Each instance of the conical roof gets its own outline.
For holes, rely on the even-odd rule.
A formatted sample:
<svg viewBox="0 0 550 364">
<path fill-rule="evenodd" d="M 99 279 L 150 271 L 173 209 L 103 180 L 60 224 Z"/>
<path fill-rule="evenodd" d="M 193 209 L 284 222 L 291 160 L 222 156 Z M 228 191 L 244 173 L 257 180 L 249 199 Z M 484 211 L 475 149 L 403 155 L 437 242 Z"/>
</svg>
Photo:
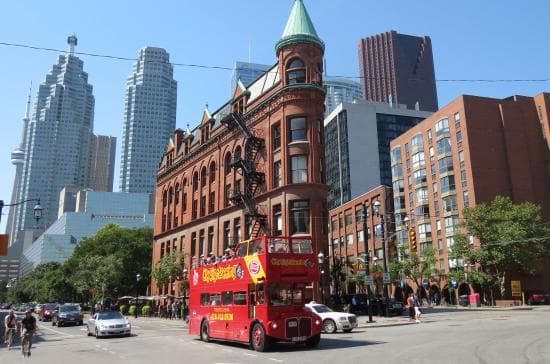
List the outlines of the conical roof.
<svg viewBox="0 0 550 364">
<path fill-rule="evenodd" d="M 324 44 L 317 34 L 317 33 L 305 6 L 302 0 L 296 0 L 292 9 L 281 38 L 276 45 L 276 53 L 283 47 L 295 43 L 312 43 L 324 49 Z"/>
</svg>

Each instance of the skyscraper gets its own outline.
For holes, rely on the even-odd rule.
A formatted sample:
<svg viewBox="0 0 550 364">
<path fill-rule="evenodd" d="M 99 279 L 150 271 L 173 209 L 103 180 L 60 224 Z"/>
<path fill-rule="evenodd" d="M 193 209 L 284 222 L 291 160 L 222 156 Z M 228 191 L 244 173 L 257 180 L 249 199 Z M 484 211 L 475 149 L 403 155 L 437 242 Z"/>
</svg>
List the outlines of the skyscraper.
<svg viewBox="0 0 550 364">
<path fill-rule="evenodd" d="M 400 34 L 393 30 L 388 32 L 367 37 L 359 41 L 359 59 L 360 71 L 364 96 L 366 100 L 404 104 L 410 109 L 415 109 L 418 101 L 418 109 L 425 111 L 434 111 L 438 110 L 437 95 L 431 41 L 428 36 L 420 37 Z"/>
<path fill-rule="evenodd" d="M 331 78 L 325 77 L 323 81 L 327 92 L 325 100 L 325 115 L 329 115 L 339 104 L 344 102 L 348 103 L 352 103 L 363 99 L 363 95 L 360 83 L 342 78 Z"/>
<path fill-rule="evenodd" d="M 114 170 L 116 147 L 116 137 L 97 135 L 92 135 L 92 139 L 90 147 L 90 162 L 88 187 L 95 191 L 112 192 L 113 188 Z"/>
<path fill-rule="evenodd" d="M 155 189 L 157 169 L 176 125 L 177 83 L 173 78 L 173 68 L 169 61 L 169 54 L 163 48 L 145 47 L 140 50 L 132 73 L 127 80 L 127 84 L 122 142 L 122 150 L 119 188 L 123 192 L 136 192 L 153 193 Z"/>
<path fill-rule="evenodd" d="M 86 186 L 88 181 L 90 144 L 93 126 L 94 100 L 92 85 L 88 84 L 88 75 L 83 69 L 83 61 L 74 55 L 74 48 L 77 44 L 77 37 L 72 35 L 67 38 L 69 49 L 67 53 L 59 56 L 58 61 L 52 68 L 39 88 L 32 118 L 26 128 L 25 161 L 22 173 L 21 188 L 17 200 L 40 199 L 44 211 L 40 224 L 47 227 L 57 219 L 59 193 L 64 186 Z M 33 211 L 35 202 L 29 202 L 18 206 L 16 213 L 15 229 L 18 235 L 22 230 L 36 227 Z"/>
<path fill-rule="evenodd" d="M 10 204 L 14 205 L 17 201 L 21 188 L 22 177 L 25 160 L 25 143 L 28 125 L 30 120 L 31 94 L 31 89 L 29 89 L 29 93 L 27 99 L 25 114 L 23 121 L 22 135 L 20 145 L 11 153 L 11 163 L 16 166 L 16 172 L 14 180 Z M 9 210 L 7 223 L 6 226 L 6 232 L 10 237 L 10 246 L 12 238 L 15 236 L 16 229 L 15 220 L 16 206 L 11 206 Z"/>
<path fill-rule="evenodd" d="M 236 90 L 238 79 L 242 82 L 245 87 L 247 87 L 254 81 L 272 67 L 272 65 L 268 65 L 255 63 L 236 61 L 234 69 L 232 74 L 231 87 L 231 95 Z"/>
</svg>

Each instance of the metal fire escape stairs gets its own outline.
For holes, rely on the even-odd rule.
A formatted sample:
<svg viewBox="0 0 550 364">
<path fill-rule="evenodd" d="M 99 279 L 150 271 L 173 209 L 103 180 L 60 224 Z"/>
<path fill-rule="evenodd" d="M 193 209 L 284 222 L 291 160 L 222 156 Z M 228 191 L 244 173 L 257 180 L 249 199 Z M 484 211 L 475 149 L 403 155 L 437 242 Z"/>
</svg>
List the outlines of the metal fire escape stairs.
<svg viewBox="0 0 550 364">
<path fill-rule="evenodd" d="M 239 127 L 245 136 L 244 158 L 235 158 L 232 162 L 232 168 L 243 175 L 244 179 L 244 192 L 239 188 L 235 188 L 229 200 L 233 203 L 246 209 L 245 215 L 248 223 L 251 229 L 250 237 L 253 238 L 259 236 L 261 232 L 266 230 L 267 220 L 267 216 L 258 212 L 255 196 L 260 186 L 265 183 L 265 174 L 256 170 L 256 160 L 258 155 L 265 147 L 265 143 L 264 139 L 256 137 L 248 127 L 242 114 L 234 112 L 221 119 L 221 123 L 226 125 L 229 128 Z"/>
</svg>

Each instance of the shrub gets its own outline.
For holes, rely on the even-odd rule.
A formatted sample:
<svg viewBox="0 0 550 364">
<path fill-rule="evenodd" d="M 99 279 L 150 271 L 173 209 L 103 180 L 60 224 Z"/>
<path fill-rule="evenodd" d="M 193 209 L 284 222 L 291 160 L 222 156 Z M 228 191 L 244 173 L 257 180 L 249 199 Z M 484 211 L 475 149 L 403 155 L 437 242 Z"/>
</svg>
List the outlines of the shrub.
<svg viewBox="0 0 550 364">
<path fill-rule="evenodd" d="M 131 305 L 128 311 L 128 313 L 130 316 L 134 315 L 136 311 L 136 307 L 135 305 Z"/>
<path fill-rule="evenodd" d="M 151 311 L 151 307 L 148 305 L 146 305 L 142 307 L 141 311 L 143 316 L 149 316 L 149 315 Z"/>
<path fill-rule="evenodd" d="M 126 315 L 128 310 L 128 307 L 125 305 L 121 305 L 119 308 L 120 313 L 124 315 Z"/>
</svg>

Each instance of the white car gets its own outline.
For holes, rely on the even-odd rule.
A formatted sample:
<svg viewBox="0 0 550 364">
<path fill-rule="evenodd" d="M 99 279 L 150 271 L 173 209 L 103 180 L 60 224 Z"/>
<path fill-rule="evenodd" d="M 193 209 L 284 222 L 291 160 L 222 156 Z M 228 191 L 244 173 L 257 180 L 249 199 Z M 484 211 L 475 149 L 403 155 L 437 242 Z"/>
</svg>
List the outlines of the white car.
<svg viewBox="0 0 550 364">
<path fill-rule="evenodd" d="M 108 311 L 106 312 L 100 312 L 93 315 L 87 324 L 87 332 L 89 336 L 92 335 L 97 338 L 105 336 L 123 335 L 130 336 L 131 334 L 131 326 L 127 319 L 119 311 Z"/>
<path fill-rule="evenodd" d="M 357 317 L 353 314 L 346 313 L 342 312 L 336 312 L 324 305 L 313 302 L 311 302 L 305 305 L 306 309 L 307 309 L 318 315 L 322 318 L 324 331 L 327 333 L 333 333 L 338 330 L 342 330 L 344 332 L 350 332 L 358 326 L 357 321 Z"/>
</svg>

